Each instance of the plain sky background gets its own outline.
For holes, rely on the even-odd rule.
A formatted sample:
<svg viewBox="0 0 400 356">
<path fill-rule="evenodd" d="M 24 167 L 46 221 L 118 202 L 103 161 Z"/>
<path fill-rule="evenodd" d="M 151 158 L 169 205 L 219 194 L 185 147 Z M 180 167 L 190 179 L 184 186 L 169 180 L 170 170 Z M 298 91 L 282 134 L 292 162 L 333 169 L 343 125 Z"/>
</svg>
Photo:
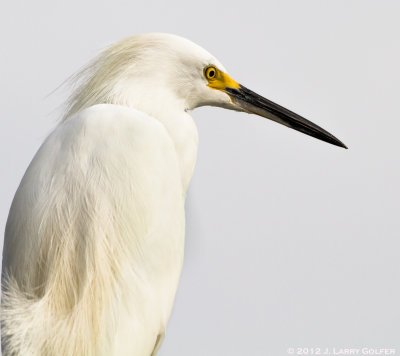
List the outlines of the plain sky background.
<svg viewBox="0 0 400 356">
<path fill-rule="evenodd" d="M 0 229 L 3 234 L 9 207 L 23 173 L 42 141 L 57 123 L 68 87 L 46 96 L 107 45 L 124 37 L 144 32 L 170 32 L 184 36 L 203 46 L 220 60 L 235 79 L 249 88 L 295 111 L 328 130 L 349 146 L 349 150 L 340 149 L 261 118 L 215 108 L 200 108 L 192 113 L 199 128 L 200 142 L 198 161 L 187 200 L 187 230 L 185 262 L 176 301 L 160 356 L 285 356 L 289 347 L 395 348 L 400 356 L 400 173 L 399 110 L 400 88 L 400 3 L 396 1 L 190 1 L 99 1 L 21 1 L 2 2 L 0 18 L 1 55 L 0 59 L 1 97 L 0 161 L 1 171 Z"/>
</svg>

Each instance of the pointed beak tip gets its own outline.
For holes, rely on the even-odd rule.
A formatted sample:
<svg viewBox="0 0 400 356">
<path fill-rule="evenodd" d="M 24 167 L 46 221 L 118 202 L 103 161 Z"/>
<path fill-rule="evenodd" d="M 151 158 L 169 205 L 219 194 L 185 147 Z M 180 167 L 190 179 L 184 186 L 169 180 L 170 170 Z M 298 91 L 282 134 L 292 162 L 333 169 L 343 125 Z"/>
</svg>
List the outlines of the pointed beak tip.
<svg viewBox="0 0 400 356">
<path fill-rule="evenodd" d="M 333 144 L 339 147 L 343 148 L 347 150 L 348 148 L 344 143 L 337 139 L 336 139 L 337 141 Z"/>
</svg>

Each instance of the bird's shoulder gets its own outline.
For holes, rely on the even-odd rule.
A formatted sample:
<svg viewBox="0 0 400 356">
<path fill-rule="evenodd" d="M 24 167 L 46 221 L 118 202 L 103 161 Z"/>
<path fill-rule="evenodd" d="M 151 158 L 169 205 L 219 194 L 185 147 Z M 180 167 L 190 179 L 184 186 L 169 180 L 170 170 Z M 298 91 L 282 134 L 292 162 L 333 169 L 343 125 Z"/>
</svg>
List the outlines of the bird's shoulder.
<svg viewBox="0 0 400 356">
<path fill-rule="evenodd" d="M 74 115 L 57 126 L 44 142 L 34 157 L 23 178 L 13 201 L 17 202 L 24 197 L 37 197 L 43 194 L 55 196 L 65 195 L 67 191 L 78 188 L 83 192 L 88 192 L 96 188 L 96 196 L 104 195 L 104 200 L 116 193 L 114 189 L 118 189 L 123 193 L 123 189 L 130 189 L 137 185 L 142 186 L 141 190 L 135 189 L 136 196 L 145 195 L 147 191 L 161 189 L 165 189 L 166 184 L 171 189 L 178 192 L 182 189 L 179 163 L 174 144 L 167 131 L 162 124 L 155 119 L 137 110 L 122 106 L 107 104 L 103 104 L 90 107 Z"/>
<path fill-rule="evenodd" d="M 144 164 L 148 167 L 152 164 L 159 164 L 166 159 L 172 167 L 176 164 L 171 161 L 177 161 L 176 150 L 172 139 L 163 124 L 154 118 L 133 108 L 111 104 L 98 104 L 82 110 L 58 125 L 45 141 L 33 161 L 47 161 L 42 165 L 46 167 L 52 166 L 54 172 L 60 163 L 72 165 L 84 165 L 94 161 L 103 162 L 110 166 L 120 165 L 127 167 L 126 165 L 138 163 Z"/>
<path fill-rule="evenodd" d="M 48 181 L 53 180 L 53 176 L 58 173 L 64 176 L 76 177 L 78 172 L 82 172 L 89 176 L 95 172 L 112 181 L 124 177 L 128 182 L 146 180 L 150 177 L 170 175 L 176 177 L 176 181 L 181 181 L 179 165 L 174 143 L 162 123 L 146 114 L 132 108 L 109 104 L 99 104 L 81 111 L 60 124 L 49 136 L 43 144 L 32 162 L 33 167 L 40 167 L 42 179 L 46 174 Z M 32 169 L 28 169 L 28 174 L 32 173 Z"/>
<path fill-rule="evenodd" d="M 121 139 L 126 136 L 134 137 L 136 138 L 145 136 L 152 141 L 158 142 L 161 140 L 169 141 L 170 137 L 164 125 L 154 118 L 138 110 L 126 106 L 111 104 L 98 104 L 87 108 L 79 112 L 60 124 L 54 132 L 57 137 L 60 133 L 72 140 L 75 138 L 80 138 L 80 134 L 83 135 L 85 140 L 94 139 L 99 139 L 105 141 L 118 137 Z M 72 137 L 68 137 L 70 133 Z"/>
</svg>

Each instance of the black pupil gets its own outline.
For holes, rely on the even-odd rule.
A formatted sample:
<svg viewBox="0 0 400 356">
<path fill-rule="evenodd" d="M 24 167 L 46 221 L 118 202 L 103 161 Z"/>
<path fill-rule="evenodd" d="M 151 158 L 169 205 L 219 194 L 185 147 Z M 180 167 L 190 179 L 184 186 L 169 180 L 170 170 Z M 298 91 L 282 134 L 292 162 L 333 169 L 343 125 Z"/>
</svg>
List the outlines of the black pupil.
<svg viewBox="0 0 400 356">
<path fill-rule="evenodd" d="M 215 71 L 214 70 L 210 70 L 209 72 L 209 76 L 212 77 L 214 77 L 215 73 Z"/>
</svg>

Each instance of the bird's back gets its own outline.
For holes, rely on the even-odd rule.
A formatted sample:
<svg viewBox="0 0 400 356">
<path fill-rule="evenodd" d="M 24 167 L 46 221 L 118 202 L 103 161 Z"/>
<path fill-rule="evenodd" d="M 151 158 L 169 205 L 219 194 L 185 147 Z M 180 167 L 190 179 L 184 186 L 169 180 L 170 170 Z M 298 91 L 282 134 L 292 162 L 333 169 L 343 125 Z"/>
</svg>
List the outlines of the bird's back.
<svg viewBox="0 0 400 356">
<path fill-rule="evenodd" d="M 75 115 L 58 126 L 46 140 L 32 161 L 16 193 L 7 222 L 3 255 L 2 298 L 2 345 L 4 355 L 138 355 L 151 355 L 157 341 L 163 333 L 171 308 L 182 264 L 184 233 L 184 197 L 177 155 L 172 141 L 163 125 L 156 120 L 133 109 L 115 105 L 102 104 L 91 107 Z"/>
</svg>

